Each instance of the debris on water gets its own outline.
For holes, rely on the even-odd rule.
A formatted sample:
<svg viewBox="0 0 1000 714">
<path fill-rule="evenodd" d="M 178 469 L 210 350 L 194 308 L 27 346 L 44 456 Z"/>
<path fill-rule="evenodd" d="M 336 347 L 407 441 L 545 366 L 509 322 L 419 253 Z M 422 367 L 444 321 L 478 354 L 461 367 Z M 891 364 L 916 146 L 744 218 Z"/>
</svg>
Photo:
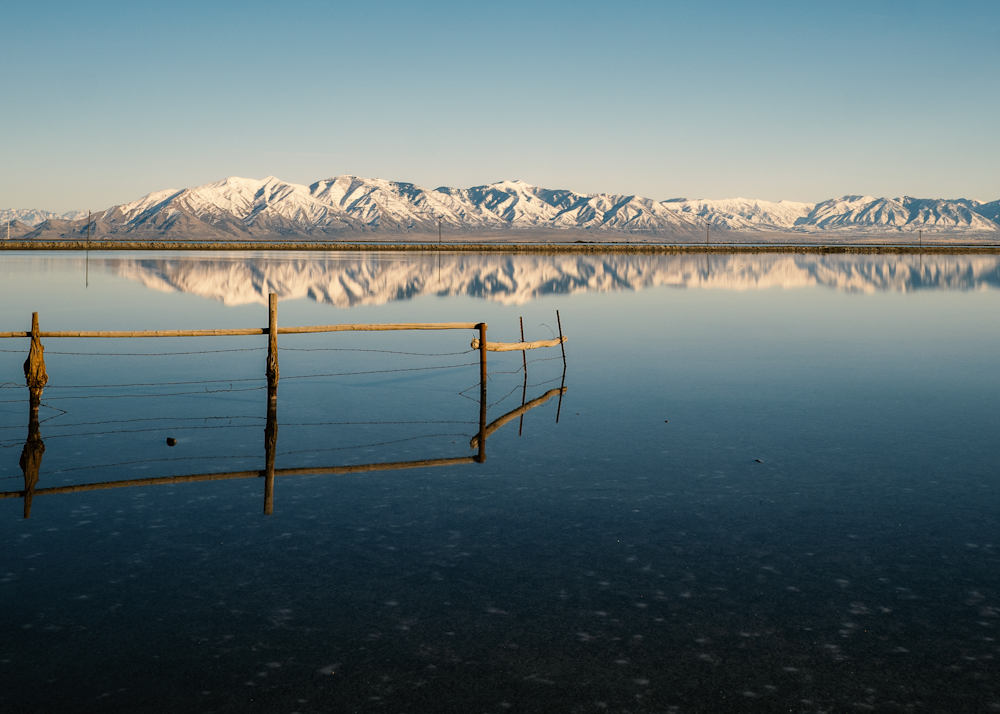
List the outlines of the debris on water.
<svg viewBox="0 0 1000 714">
<path fill-rule="evenodd" d="M 755 459 L 755 462 L 758 463 L 763 463 L 762 460 L 758 459 Z"/>
<path fill-rule="evenodd" d="M 175 438 L 169 437 L 166 440 L 167 445 L 172 447 L 176 445 L 177 444 L 177 440 Z"/>
<path fill-rule="evenodd" d="M 669 423 L 668 420 L 665 420 L 664 423 Z"/>
</svg>

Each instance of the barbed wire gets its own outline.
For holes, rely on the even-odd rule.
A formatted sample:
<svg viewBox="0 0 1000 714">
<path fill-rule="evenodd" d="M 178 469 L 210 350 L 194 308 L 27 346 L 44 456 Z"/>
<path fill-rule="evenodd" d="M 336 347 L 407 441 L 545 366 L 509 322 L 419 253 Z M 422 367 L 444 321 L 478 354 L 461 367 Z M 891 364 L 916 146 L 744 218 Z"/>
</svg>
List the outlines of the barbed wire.
<svg viewBox="0 0 1000 714">
<path fill-rule="evenodd" d="M 437 353 L 422 353 L 387 350 L 344 348 L 288 348 L 279 346 L 279 351 L 299 351 L 304 352 L 327 351 L 366 352 L 419 356 L 451 356 L 467 354 L 479 351 L 471 349 L 459 352 Z"/>
<path fill-rule="evenodd" d="M 402 372 L 433 370 L 449 369 L 473 366 L 477 366 L 479 362 L 455 365 L 437 366 L 413 368 L 406 368 L 383 370 L 379 370 L 352 372 L 323 374 L 305 375 L 299 375 L 284 377 L 281 379 L 297 379 L 327 377 L 363 375 Z"/>
<path fill-rule="evenodd" d="M 78 471 L 140 464 L 202 460 L 260 459 L 262 454 L 253 454 L 249 455 L 211 456 L 198 456 L 137 460 L 61 469 L 41 474 L 43 476 Z M 276 456 L 283 456 L 306 453 L 314 453 L 347 450 L 373 447 L 444 436 L 456 436 L 467 437 L 465 433 L 439 433 L 374 443 L 322 449 L 316 449 L 296 450 L 276 453 Z M 263 469 L 246 469 L 250 471 Z"/>
<path fill-rule="evenodd" d="M 520 385 L 516 385 L 507 395 L 496 401 L 492 403 L 487 405 L 487 411 L 508 398 L 519 388 L 524 389 L 524 384 Z"/>
<path fill-rule="evenodd" d="M 110 420 L 94 422 L 81 422 L 66 424 L 60 424 L 49 428 L 65 428 L 79 426 L 101 425 L 119 423 L 130 423 L 146 421 L 182 421 L 236 419 L 254 419 L 264 421 L 267 417 L 259 416 L 219 416 L 217 417 L 151 417 L 120 420 Z M 0 429 L 24 429 L 25 425 L 13 425 L 11 426 L 0 426 Z"/>
<path fill-rule="evenodd" d="M 46 350 L 46 355 L 98 356 L 128 356 L 132 357 L 161 356 L 170 356 L 204 354 L 256 351 L 266 350 L 266 347 L 256 347 L 254 348 L 243 348 L 216 350 L 187 351 L 181 352 L 153 353 L 116 353 L 94 352 L 70 352 L 50 351 Z M 0 352 L 17 353 L 27 354 L 27 350 L 0 350 Z"/>
<path fill-rule="evenodd" d="M 261 386 L 241 389 L 225 389 L 184 392 L 175 392 L 163 394 L 137 394 L 115 395 L 96 395 L 56 397 L 48 397 L 46 401 L 59 400 L 100 399 L 147 398 L 168 397 L 188 395 L 197 395 L 257 391 L 267 389 L 266 385 Z M 30 401 L 22 398 L 22 400 L 0 400 L 0 404 L 9 403 L 22 403 Z"/>
<path fill-rule="evenodd" d="M 259 424 L 247 424 L 208 426 L 204 425 L 182 426 L 165 426 L 156 428 L 138 429 L 124 429 L 93 432 L 82 432 L 70 434 L 52 434 L 44 436 L 44 441 L 49 441 L 54 439 L 87 436 L 101 436 L 113 434 L 130 434 L 160 432 L 175 432 L 187 430 L 210 430 L 252 428 L 262 428 Z M 456 424 L 473 425 L 479 423 L 475 421 L 445 420 L 414 420 L 410 421 L 354 422 L 289 423 L 278 423 L 278 426 L 364 426 L 379 425 Z M 4 439 L 12 445 L 0 444 L 4 448 L 10 448 L 17 445 L 23 444 L 23 440 Z M 0 427 L 1 428 L 26 428 L 23 426 L 17 427 Z"/>
<path fill-rule="evenodd" d="M 436 434 L 424 435 L 368 444 L 340 447 L 334 447 L 323 449 L 316 449 L 296 450 L 276 453 L 276 456 L 283 456 L 306 453 L 315 453 L 367 448 L 407 442 L 416 440 L 446 436 L 456 436 L 468 438 L 468 435 L 463 433 L 440 433 Z"/>
<path fill-rule="evenodd" d="M 47 385 L 44 389 L 78 389 L 101 388 L 117 388 L 132 387 L 155 386 L 175 386 L 201 384 L 255 382 L 266 381 L 266 377 L 260 377 L 258 378 L 245 378 L 191 381 L 177 382 L 145 383 L 118 384 L 96 385 Z"/>
<path fill-rule="evenodd" d="M 41 474 L 42 476 L 83 470 L 87 470 L 139 464 L 152 463 L 185 461 L 196 460 L 240 459 L 244 458 L 249 459 L 261 459 L 260 453 L 250 455 L 218 456 L 203 456 L 181 457 L 154 459 L 138 460 L 108 464 L 102 464 L 61 469 Z M 249 470 L 260 470 L 258 469 L 246 469 Z"/>
</svg>

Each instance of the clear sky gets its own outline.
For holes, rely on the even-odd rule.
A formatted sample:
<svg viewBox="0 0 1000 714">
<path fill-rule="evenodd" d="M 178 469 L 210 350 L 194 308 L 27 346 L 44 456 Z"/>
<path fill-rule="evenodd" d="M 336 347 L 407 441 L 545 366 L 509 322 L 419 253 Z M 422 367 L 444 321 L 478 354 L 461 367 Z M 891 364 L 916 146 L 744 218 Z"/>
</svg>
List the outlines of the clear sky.
<svg viewBox="0 0 1000 714">
<path fill-rule="evenodd" d="M 193 186 L 233 175 L 308 183 L 343 173 L 408 181 L 425 187 L 470 186 L 514 178 L 550 188 L 642 195 L 658 199 L 743 197 L 816 201 L 849 193 L 991 200 L 1000 198 L 1000 13 L 999 1 L 685 2 L 314 2 L 54 2 L 0 3 L 0 84 L 6 97 L 0 116 L 0 208 L 101 209 L 156 190 Z"/>
</svg>

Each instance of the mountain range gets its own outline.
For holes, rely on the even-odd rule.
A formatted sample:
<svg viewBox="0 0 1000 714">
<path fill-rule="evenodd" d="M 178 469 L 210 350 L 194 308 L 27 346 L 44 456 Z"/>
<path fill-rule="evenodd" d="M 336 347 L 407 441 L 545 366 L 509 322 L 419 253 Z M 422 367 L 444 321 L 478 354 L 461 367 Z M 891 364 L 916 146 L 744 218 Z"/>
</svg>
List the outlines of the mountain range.
<svg viewBox="0 0 1000 714">
<path fill-rule="evenodd" d="M 615 194 L 586 194 L 541 188 L 517 180 L 464 189 L 443 187 L 431 190 L 408 183 L 346 175 L 318 181 L 308 186 L 288 183 L 271 176 L 261 180 L 234 177 L 192 188 L 162 190 L 94 214 L 92 227 L 94 238 L 141 240 L 186 238 L 225 241 L 309 237 L 322 240 L 367 240 L 409 234 L 415 239 L 441 235 L 450 240 L 513 235 L 532 240 L 613 240 L 702 239 L 716 230 L 720 243 L 737 234 L 759 242 L 765 233 L 798 237 L 811 234 L 838 237 L 926 232 L 941 237 L 979 235 L 995 239 L 1000 231 L 1000 200 L 987 203 L 969 199 L 882 198 L 851 195 L 815 203 L 745 199 L 655 199 Z M 79 239 L 87 234 L 86 216 L 80 212 L 62 215 L 14 209 L 0 212 L 0 219 L 12 221 L 11 237 L 27 239 Z"/>
</svg>

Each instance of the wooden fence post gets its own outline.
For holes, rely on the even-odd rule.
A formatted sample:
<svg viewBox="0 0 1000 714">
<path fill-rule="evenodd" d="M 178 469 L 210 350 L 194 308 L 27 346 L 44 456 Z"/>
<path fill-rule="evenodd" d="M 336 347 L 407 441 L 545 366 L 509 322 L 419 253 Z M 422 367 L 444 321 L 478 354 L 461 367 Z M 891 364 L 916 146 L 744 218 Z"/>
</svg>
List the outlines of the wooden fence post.
<svg viewBox="0 0 1000 714">
<path fill-rule="evenodd" d="M 480 400 L 480 428 L 477 460 L 481 463 L 486 460 L 486 454 L 485 450 L 486 436 L 485 431 L 486 427 L 487 397 L 487 357 L 486 340 L 487 324 L 484 322 L 478 325 L 480 336 L 479 340 L 480 360 L 480 377 L 481 381 Z"/>
<path fill-rule="evenodd" d="M 268 331 L 269 337 L 266 370 L 266 374 L 269 388 L 276 387 L 279 379 L 279 370 L 277 336 L 278 332 L 277 323 L 277 308 L 278 298 L 277 294 L 269 293 L 269 318 Z"/>
<path fill-rule="evenodd" d="M 28 357 L 24 363 L 23 368 L 30 395 L 31 402 L 36 410 L 41 397 L 43 388 L 47 384 L 48 378 L 44 361 L 44 348 L 40 340 L 38 312 L 32 313 L 31 340 Z"/>
</svg>

